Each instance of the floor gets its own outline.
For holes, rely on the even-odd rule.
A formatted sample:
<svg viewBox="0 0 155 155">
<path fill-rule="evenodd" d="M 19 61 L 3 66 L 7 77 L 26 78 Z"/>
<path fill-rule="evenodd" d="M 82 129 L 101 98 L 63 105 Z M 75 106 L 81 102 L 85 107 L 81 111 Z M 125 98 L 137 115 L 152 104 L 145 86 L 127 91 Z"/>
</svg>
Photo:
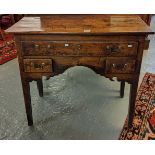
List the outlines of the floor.
<svg viewBox="0 0 155 155">
<path fill-rule="evenodd" d="M 95 73 L 91 70 L 85 67 L 74 67 L 67 70 L 62 74 L 54 77 L 49 80 L 43 80 L 44 84 L 44 97 L 40 98 L 38 94 L 35 81 L 31 83 L 32 102 L 34 121 L 34 126 L 32 127 L 27 126 L 27 122 L 26 117 L 22 92 L 21 84 L 17 59 L 0 66 L 0 139 L 65 139 L 118 139 L 120 133 L 124 123 L 127 114 L 129 98 L 129 85 L 126 84 L 124 99 L 119 98 L 119 94 L 120 82 L 113 82 Z M 144 57 L 141 70 L 140 83 L 145 72 L 150 72 L 155 73 L 155 36 L 150 36 L 151 41 L 149 50 L 144 52 Z M 151 26 L 154 31 L 155 29 L 155 17 L 153 16 Z"/>
</svg>

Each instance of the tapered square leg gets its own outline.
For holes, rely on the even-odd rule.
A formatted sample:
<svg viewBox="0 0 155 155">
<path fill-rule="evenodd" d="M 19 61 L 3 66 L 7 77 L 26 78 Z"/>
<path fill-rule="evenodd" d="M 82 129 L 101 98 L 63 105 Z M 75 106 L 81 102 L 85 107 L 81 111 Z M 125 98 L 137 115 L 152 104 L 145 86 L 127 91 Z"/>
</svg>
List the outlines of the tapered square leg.
<svg viewBox="0 0 155 155">
<path fill-rule="evenodd" d="M 120 88 L 120 97 L 123 98 L 124 96 L 125 83 L 125 81 L 121 81 Z"/>
<path fill-rule="evenodd" d="M 37 86 L 40 98 L 41 97 L 43 97 L 43 84 L 42 79 L 38 79 L 40 80 L 37 80 Z"/>
<path fill-rule="evenodd" d="M 135 110 L 135 105 L 137 93 L 138 84 L 138 80 L 134 82 L 130 85 L 130 93 L 129 104 L 128 119 L 128 127 L 131 128 L 132 126 L 134 116 Z"/>
<path fill-rule="evenodd" d="M 30 126 L 34 125 L 33 124 L 32 109 L 31 102 L 30 89 L 30 85 L 28 80 L 26 79 L 22 79 L 23 94 L 24 96 L 25 106 L 27 117 L 29 127 Z"/>
</svg>

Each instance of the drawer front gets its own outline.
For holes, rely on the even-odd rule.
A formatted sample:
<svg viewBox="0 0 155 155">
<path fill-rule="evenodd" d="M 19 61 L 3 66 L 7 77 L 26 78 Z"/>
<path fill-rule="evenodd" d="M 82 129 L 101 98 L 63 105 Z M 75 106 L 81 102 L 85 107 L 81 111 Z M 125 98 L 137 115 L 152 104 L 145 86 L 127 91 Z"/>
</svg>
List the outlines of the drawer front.
<svg viewBox="0 0 155 155">
<path fill-rule="evenodd" d="M 27 72 L 35 73 L 42 72 L 52 72 L 52 60 L 50 59 L 25 59 L 23 60 L 24 66 L 24 71 Z"/>
<path fill-rule="evenodd" d="M 135 56 L 137 53 L 138 44 L 137 42 L 121 43 L 114 43 L 94 42 L 77 42 L 79 41 L 74 42 L 70 42 L 58 41 L 52 42 L 48 41 L 44 42 L 34 41 L 36 42 L 24 42 L 22 43 L 23 55 L 28 56 L 33 56 L 45 55 L 68 56 L 111 56 L 115 57 L 126 56 Z"/>
<path fill-rule="evenodd" d="M 56 71 L 61 71 L 73 66 L 83 66 L 91 68 L 97 70 L 99 70 L 103 72 L 105 67 L 105 58 L 95 57 L 53 57 L 53 70 Z"/>
<path fill-rule="evenodd" d="M 129 59 L 125 58 L 127 59 L 122 58 L 124 59 L 110 59 L 110 58 L 106 60 L 106 73 L 111 74 L 118 74 L 116 73 L 120 74 L 123 73 L 121 74 L 125 73 L 123 74 L 127 73 L 126 74 L 134 73 L 136 66 L 136 60 Z"/>
</svg>

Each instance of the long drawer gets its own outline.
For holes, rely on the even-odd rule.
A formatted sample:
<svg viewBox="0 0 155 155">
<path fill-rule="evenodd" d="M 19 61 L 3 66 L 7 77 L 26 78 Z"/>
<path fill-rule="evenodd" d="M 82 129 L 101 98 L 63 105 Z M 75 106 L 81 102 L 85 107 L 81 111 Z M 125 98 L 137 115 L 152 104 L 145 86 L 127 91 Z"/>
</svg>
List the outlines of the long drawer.
<svg viewBox="0 0 155 155">
<path fill-rule="evenodd" d="M 25 41 L 26 42 L 22 42 L 22 54 L 25 56 L 45 56 L 49 55 L 58 56 L 104 56 L 121 57 L 125 57 L 135 56 L 137 55 L 138 43 L 136 42 L 99 42 L 87 41 L 83 42 L 77 41 L 52 41 L 35 41 L 31 42 Z"/>
</svg>

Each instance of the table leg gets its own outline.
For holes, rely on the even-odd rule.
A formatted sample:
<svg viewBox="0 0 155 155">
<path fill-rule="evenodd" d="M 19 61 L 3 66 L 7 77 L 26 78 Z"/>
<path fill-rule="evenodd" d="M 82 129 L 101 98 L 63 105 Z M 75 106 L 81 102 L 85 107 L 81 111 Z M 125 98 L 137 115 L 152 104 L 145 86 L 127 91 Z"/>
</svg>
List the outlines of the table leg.
<svg viewBox="0 0 155 155">
<path fill-rule="evenodd" d="M 124 96 L 125 83 L 125 81 L 121 81 L 120 88 L 120 97 L 123 98 Z"/>
<path fill-rule="evenodd" d="M 37 80 L 37 86 L 40 98 L 41 97 L 43 97 L 43 84 L 42 79 L 38 79 L 40 80 Z"/>
<path fill-rule="evenodd" d="M 26 79 L 22 79 L 23 94 L 24 96 L 25 106 L 27 117 L 29 127 L 30 126 L 34 125 L 33 124 L 32 109 L 31 102 L 30 89 L 30 85 L 28 80 Z"/>
<path fill-rule="evenodd" d="M 135 110 L 135 105 L 137 93 L 138 84 L 138 80 L 136 81 L 134 81 L 130 86 L 130 92 L 129 105 L 128 120 L 128 125 L 130 129 L 132 126 L 134 116 Z"/>
</svg>

